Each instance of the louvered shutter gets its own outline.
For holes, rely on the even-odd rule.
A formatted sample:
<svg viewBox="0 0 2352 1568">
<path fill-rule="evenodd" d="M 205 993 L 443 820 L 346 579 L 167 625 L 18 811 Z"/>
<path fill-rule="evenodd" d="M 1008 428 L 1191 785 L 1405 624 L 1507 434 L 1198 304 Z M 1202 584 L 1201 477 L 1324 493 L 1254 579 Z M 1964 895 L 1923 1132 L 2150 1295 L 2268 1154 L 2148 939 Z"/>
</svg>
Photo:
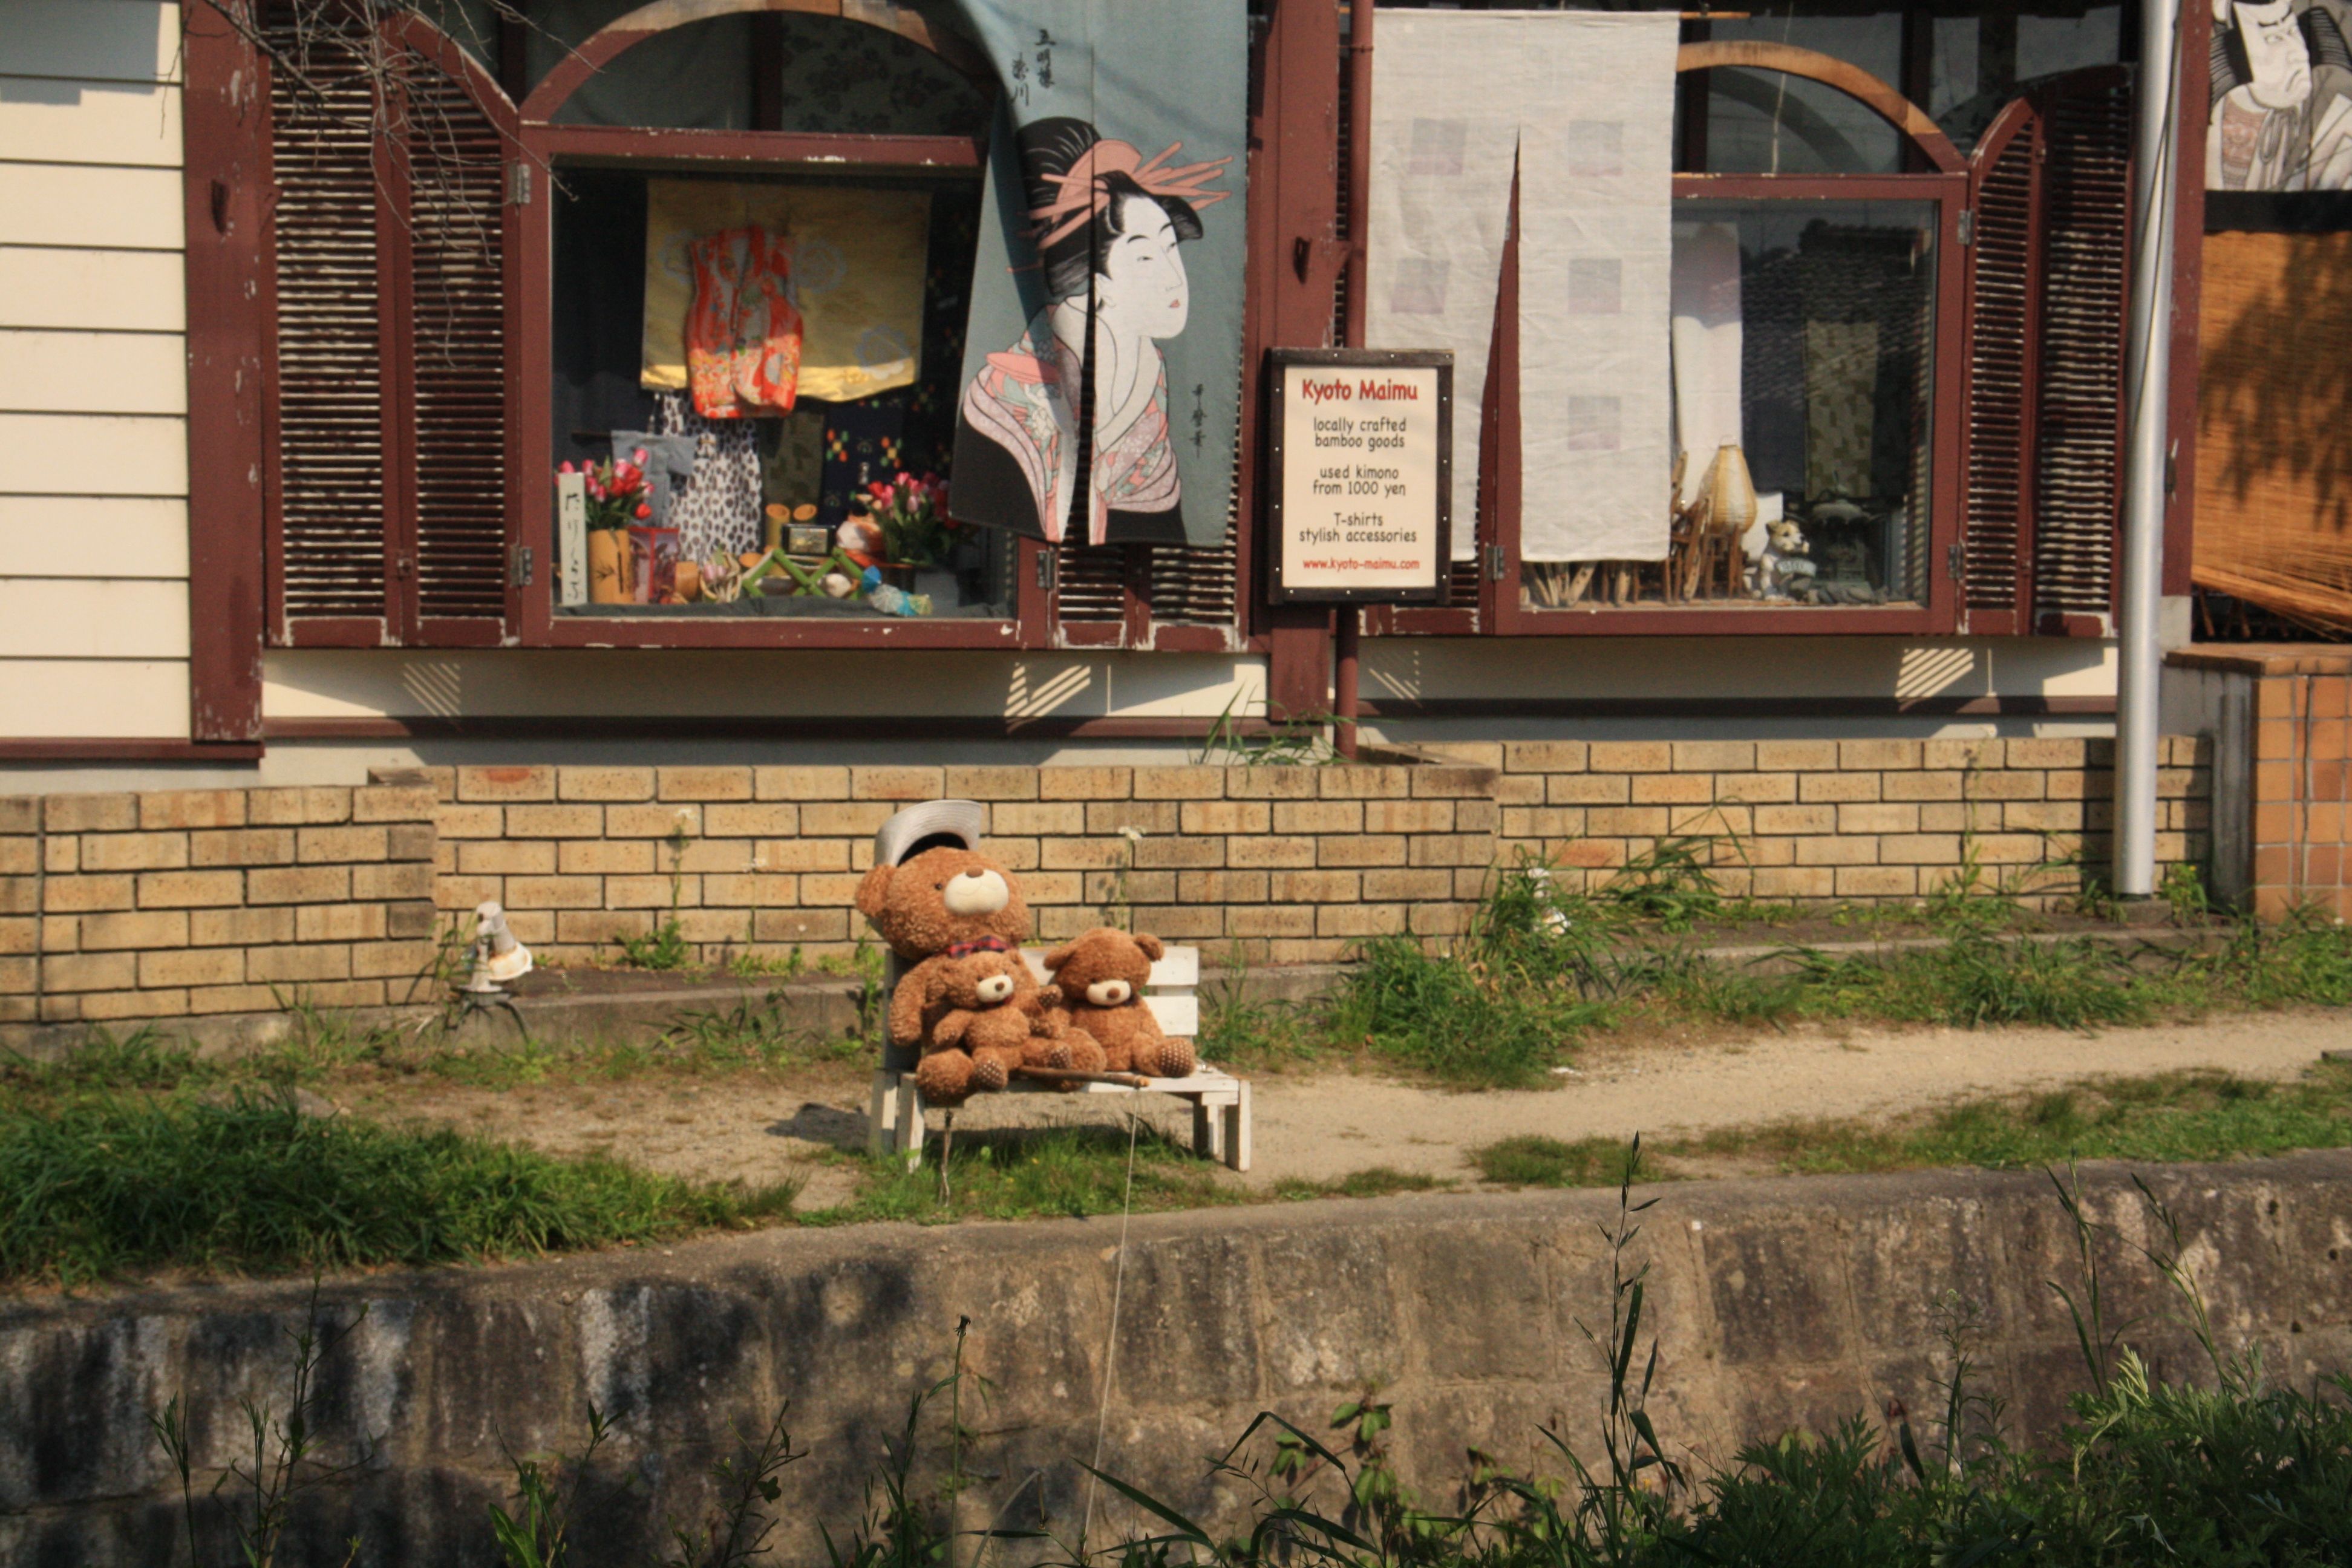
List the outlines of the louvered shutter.
<svg viewBox="0 0 2352 1568">
<path fill-rule="evenodd" d="M 506 315 L 503 286 L 505 144 L 496 125 L 459 81 L 419 59 L 412 69 L 407 116 L 411 203 L 415 592 L 417 642 L 437 646 L 499 640 L 506 600 Z"/>
<path fill-rule="evenodd" d="M 503 632 L 506 600 L 506 447 L 505 150 L 495 91 L 437 32 L 413 19 L 386 19 L 373 38 L 363 8 L 276 4 L 267 15 L 270 43 L 294 68 L 271 69 L 275 351 L 270 384 L 274 474 L 269 491 L 271 638 L 279 644 L 447 646 L 497 642 Z"/>
<path fill-rule="evenodd" d="M 271 71 L 276 320 L 274 414 L 276 475 L 268 489 L 275 541 L 271 627 L 276 641 L 291 624 L 339 624 L 354 642 L 382 636 L 388 571 L 384 508 L 383 408 L 373 95 L 364 69 L 366 43 L 354 18 L 334 14 L 345 26 L 312 36 L 306 49 L 290 4 L 269 9 L 267 38 L 276 55 L 300 60 L 301 69 Z"/>
<path fill-rule="evenodd" d="M 2107 67 L 2072 74 L 2012 104 L 1995 121 L 1971 158 L 1967 418 L 1962 582 L 1967 630 L 1979 634 L 2100 634 L 2111 622 L 2118 545 L 2124 404 L 2123 342 L 2127 286 L 2131 115 L 2128 73 Z"/>
</svg>

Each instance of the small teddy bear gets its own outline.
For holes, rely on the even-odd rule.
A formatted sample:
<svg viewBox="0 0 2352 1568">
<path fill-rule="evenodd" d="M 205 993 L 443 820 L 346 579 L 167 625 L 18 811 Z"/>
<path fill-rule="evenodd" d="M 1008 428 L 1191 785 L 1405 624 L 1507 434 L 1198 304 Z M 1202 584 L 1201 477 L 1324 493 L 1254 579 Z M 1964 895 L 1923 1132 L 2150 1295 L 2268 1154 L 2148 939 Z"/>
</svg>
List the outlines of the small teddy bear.
<svg viewBox="0 0 2352 1568">
<path fill-rule="evenodd" d="M 1012 1068 L 1024 1063 L 1037 1021 L 1015 1003 L 1016 972 L 1025 967 L 1015 954 L 994 949 L 982 949 L 959 956 L 938 955 L 921 966 L 926 1016 L 941 1006 L 925 1034 L 915 1077 L 927 1102 L 952 1105 L 971 1092 L 1002 1090 L 1009 1084 Z"/>
<path fill-rule="evenodd" d="M 1192 1041 L 1165 1036 L 1141 996 L 1153 963 L 1164 956 L 1164 946 L 1157 936 L 1098 928 L 1050 952 L 1044 961 L 1055 982 L 1045 992 L 1049 1010 L 1066 1015 L 1071 1026 L 1100 1045 L 1109 1070 L 1138 1073 L 1153 1078 L 1189 1077 L 1198 1061 Z"/>
</svg>

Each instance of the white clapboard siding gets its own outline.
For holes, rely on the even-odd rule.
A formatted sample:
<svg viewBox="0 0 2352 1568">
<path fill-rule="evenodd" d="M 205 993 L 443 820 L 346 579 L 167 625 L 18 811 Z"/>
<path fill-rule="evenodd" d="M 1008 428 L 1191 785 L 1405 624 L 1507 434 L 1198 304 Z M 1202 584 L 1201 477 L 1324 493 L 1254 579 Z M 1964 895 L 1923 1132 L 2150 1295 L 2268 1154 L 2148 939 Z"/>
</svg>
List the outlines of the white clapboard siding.
<svg viewBox="0 0 2352 1568">
<path fill-rule="evenodd" d="M 0 245 L 0 327 L 178 332 L 185 328 L 185 292 L 183 259 L 176 252 L 76 249 Z"/>
<path fill-rule="evenodd" d="M 0 571 L 17 578 L 69 577 L 184 579 L 188 571 L 188 521 L 186 501 L 176 499 L 0 496 Z"/>
<path fill-rule="evenodd" d="M 45 579 L 0 577 L 0 658 L 170 659 L 188 655 L 188 588 L 184 582 L 143 580 Z"/>
<path fill-rule="evenodd" d="M 141 82 L 168 79 L 173 77 L 179 45 L 179 6 L 175 0 L 5 0 L 0 6 L 0 74 Z"/>
<path fill-rule="evenodd" d="M 189 738 L 189 669 L 184 660 L 132 660 L 0 659 L 0 736 Z"/>
<path fill-rule="evenodd" d="M 188 392 L 184 339 L 178 334 L 33 331 L 0 327 L 0 412 L 184 415 Z"/>
<path fill-rule="evenodd" d="M 182 174 L 175 169 L 142 169 L 0 162 L 0 245 L 32 245 L 176 250 L 184 248 Z"/>
<path fill-rule="evenodd" d="M 182 160 L 180 88 L 171 85 L 117 83 L 0 76 L 0 159 L 48 163 L 178 167 Z"/>
<path fill-rule="evenodd" d="M 0 485 L 10 494 L 171 497 L 184 498 L 188 490 L 185 420 L 173 417 L 0 413 Z"/>
</svg>

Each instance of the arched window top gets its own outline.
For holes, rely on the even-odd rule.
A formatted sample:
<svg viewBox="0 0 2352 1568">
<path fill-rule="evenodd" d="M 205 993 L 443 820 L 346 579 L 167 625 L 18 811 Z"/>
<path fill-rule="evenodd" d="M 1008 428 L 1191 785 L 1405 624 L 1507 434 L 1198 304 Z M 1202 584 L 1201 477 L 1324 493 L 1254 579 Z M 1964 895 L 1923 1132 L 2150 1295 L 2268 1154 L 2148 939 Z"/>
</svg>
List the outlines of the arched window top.
<svg viewBox="0 0 2352 1568">
<path fill-rule="evenodd" d="M 1851 63 L 1816 51 L 1769 42 L 1744 40 L 1694 43 L 1680 47 L 1677 72 L 1720 70 L 1746 73 L 1775 72 L 1825 87 L 1863 108 L 1917 150 L 1933 171 L 1948 174 L 1960 173 L 1966 165 L 1951 141 L 1927 113 L 1884 81 Z M 1834 172 L 1845 161 L 1839 150 L 1848 140 L 1832 115 L 1822 114 L 1813 102 L 1823 95 L 1776 93 L 1763 105 L 1790 136 L 1806 144 L 1819 162 Z"/>
<path fill-rule="evenodd" d="M 638 46 L 683 27 L 765 13 L 796 14 L 809 18 L 827 18 L 879 29 L 937 57 L 984 95 L 993 92 L 993 78 L 985 60 L 963 36 L 932 23 L 922 11 L 894 0 L 654 0 L 608 23 L 562 57 L 532 89 L 520 107 L 523 120 L 543 123 L 558 120 L 561 110 L 596 73 Z"/>
</svg>

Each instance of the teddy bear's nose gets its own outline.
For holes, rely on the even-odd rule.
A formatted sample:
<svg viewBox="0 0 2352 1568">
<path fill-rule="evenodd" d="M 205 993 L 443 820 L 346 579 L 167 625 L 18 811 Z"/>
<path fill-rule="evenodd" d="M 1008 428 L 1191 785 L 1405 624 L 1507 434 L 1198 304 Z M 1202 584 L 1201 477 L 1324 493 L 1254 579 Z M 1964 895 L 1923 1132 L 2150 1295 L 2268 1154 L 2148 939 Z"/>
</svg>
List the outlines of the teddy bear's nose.
<svg viewBox="0 0 2352 1568">
<path fill-rule="evenodd" d="M 950 913 L 960 916 L 976 916 L 992 914 L 1005 908 L 1011 893 L 1003 876 L 992 869 L 975 868 L 950 879 L 942 894 L 943 901 Z"/>
<path fill-rule="evenodd" d="M 999 975 L 989 977 L 982 981 L 977 987 L 978 994 L 984 1003 L 999 1003 L 1009 997 L 1013 992 L 1013 982 L 1011 976 Z"/>
<path fill-rule="evenodd" d="M 1124 1005 L 1131 994 L 1131 986 L 1124 979 L 1113 979 L 1095 983 L 1087 988 L 1087 1001 L 1097 1006 L 1117 1006 Z"/>
</svg>

